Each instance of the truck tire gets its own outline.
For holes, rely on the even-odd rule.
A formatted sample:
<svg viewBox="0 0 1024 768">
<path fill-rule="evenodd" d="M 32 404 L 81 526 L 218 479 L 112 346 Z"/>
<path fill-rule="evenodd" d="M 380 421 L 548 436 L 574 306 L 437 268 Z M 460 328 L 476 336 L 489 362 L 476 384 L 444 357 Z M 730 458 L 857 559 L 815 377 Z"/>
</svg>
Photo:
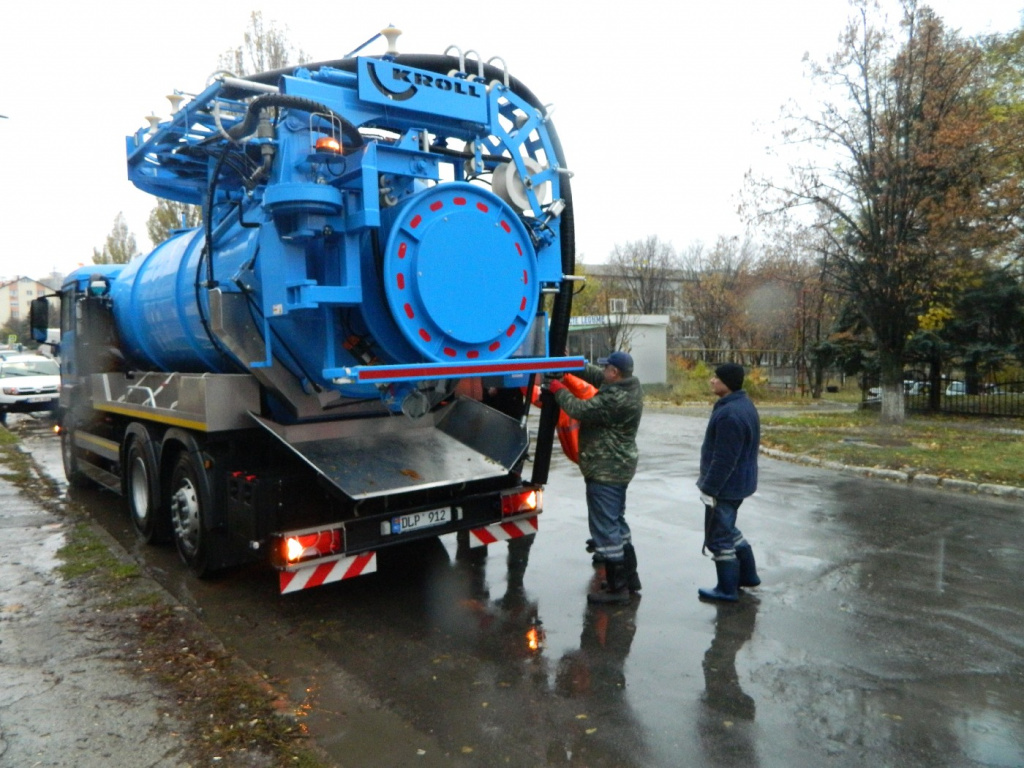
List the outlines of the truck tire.
<svg viewBox="0 0 1024 768">
<path fill-rule="evenodd" d="M 79 489 L 88 487 L 91 483 L 87 476 L 81 471 L 74 445 L 74 431 L 70 426 L 65 426 L 61 429 L 60 436 L 62 461 L 66 478 L 70 487 Z"/>
<path fill-rule="evenodd" d="M 204 524 L 212 503 L 210 497 L 204 469 L 192 453 L 183 450 L 178 457 L 172 471 L 169 489 L 168 506 L 175 543 L 182 560 L 197 577 L 204 578 L 212 573 L 209 536 Z"/>
<path fill-rule="evenodd" d="M 133 527 L 140 540 L 148 544 L 164 543 L 170 540 L 171 532 L 170 520 L 161 503 L 159 473 L 155 450 L 152 443 L 145 434 L 135 434 L 130 436 L 125 452 L 124 469 L 125 494 Z"/>
</svg>

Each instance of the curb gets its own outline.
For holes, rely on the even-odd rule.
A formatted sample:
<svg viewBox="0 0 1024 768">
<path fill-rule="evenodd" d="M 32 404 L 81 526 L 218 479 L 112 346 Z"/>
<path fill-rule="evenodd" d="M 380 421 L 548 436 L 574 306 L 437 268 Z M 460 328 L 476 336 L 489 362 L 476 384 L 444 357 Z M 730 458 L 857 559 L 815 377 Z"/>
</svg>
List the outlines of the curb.
<svg viewBox="0 0 1024 768">
<path fill-rule="evenodd" d="M 937 489 L 965 493 L 973 493 L 1006 500 L 1024 501 L 1024 487 L 987 483 L 981 483 L 953 478 L 947 478 L 920 472 L 847 465 L 833 461 L 824 460 L 802 454 L 794 454 L 762 446 L 759 452 L 768 457 L 851 474 L 906 484 L 913 487 Z"/>
</svg>

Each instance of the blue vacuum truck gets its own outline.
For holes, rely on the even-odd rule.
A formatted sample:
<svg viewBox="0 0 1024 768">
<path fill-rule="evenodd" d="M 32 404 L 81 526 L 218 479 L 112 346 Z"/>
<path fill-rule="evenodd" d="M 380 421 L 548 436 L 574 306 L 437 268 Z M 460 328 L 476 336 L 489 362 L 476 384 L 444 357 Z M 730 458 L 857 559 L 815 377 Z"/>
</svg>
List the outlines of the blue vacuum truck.
<svg viewBox="0 0 1024 768">
<path fill-rule="evenodd" d="M 584 358 L 565 357 L 575 259 L 570 176 L 547 109 L 494 58 L 486 64 L 451 47 L 444 55 L 404 55 L 394 49 L 398 30 L 389 29 L 386 55 L 356 56 L 240 78 L 220 72 L 199 95 L 173 94 L 171 116 L 127 137 L 127 174 L 136 187 L 157 196 L 202 207 L 203 225 L 181 230 L 130 264 L 84 266 L 67 277 L 61 291 L 61 386 L 58 421 L 65 472 L 70 485 L 97 484 L 125 495 L 135 530 L 146 543 L 173 540 L 184 563 L 200 578 L 246 561 L 265 560 L 278 570 L 282 594 L 376 571 L 379 550 L 454 532 L 475 546 L 535 533 L 550 462 L 558 406 L 545 400 L 531 438 L 527 392 L 540 374 L 582 369 Z M 33 331 L 45 333 L 46 297 L 33 306 Z"/>
</svg>

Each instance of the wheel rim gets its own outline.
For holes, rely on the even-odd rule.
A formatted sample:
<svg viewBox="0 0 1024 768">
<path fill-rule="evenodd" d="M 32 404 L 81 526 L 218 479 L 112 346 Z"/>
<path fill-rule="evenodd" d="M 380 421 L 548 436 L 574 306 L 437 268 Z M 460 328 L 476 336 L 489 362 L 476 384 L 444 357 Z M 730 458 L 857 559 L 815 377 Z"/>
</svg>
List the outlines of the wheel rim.
<svg viewBox="0 0 1024 768">
<path fill-rule="evenodd" d="M 149 478 L 145 462 L 141 456 L 135 455 L 130 470 L 132 513 L 139 524 L 144 524 L 148 518 L 150 506 Z"/>
<path fill-rule="evenodd" d="M 196 489 L 190 478 L 182 478 L 180 485 L 171 498 L 172 515 L 175 535 L 185 557 L 192 557 L 196 554 L 199 543 L 200 508 Z"/>
</svg>

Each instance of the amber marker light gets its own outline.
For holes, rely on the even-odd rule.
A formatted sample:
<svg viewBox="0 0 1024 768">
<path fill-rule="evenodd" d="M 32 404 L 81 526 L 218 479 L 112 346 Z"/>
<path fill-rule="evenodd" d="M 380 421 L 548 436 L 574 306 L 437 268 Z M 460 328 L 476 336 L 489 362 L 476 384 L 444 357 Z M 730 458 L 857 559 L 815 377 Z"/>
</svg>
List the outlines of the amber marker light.
<svg viewBox="0 0 1024 768">
<path fill-rule="evenodd" d="M 335 137 L 321 137 L 316 141 L 315 148 L 317 152 L 326 152 L 338 154 L 342 153 L 342 145 Z"/>
<path fill-rule="evenodd" d="M 534 627 L 532 627 L 526 634 L 528 648 L 532 651 L 536 651 L 540 646 L 539 631 Z"/>
<path fill-rule="evenodd" d="M 527 647 L 530 652 L 537 652 L 543 647 L 545 639 L 545 633 L 539 618 L 535 617 L 531 620 L 531 625 L 526 634 Z"/>
</svg>

